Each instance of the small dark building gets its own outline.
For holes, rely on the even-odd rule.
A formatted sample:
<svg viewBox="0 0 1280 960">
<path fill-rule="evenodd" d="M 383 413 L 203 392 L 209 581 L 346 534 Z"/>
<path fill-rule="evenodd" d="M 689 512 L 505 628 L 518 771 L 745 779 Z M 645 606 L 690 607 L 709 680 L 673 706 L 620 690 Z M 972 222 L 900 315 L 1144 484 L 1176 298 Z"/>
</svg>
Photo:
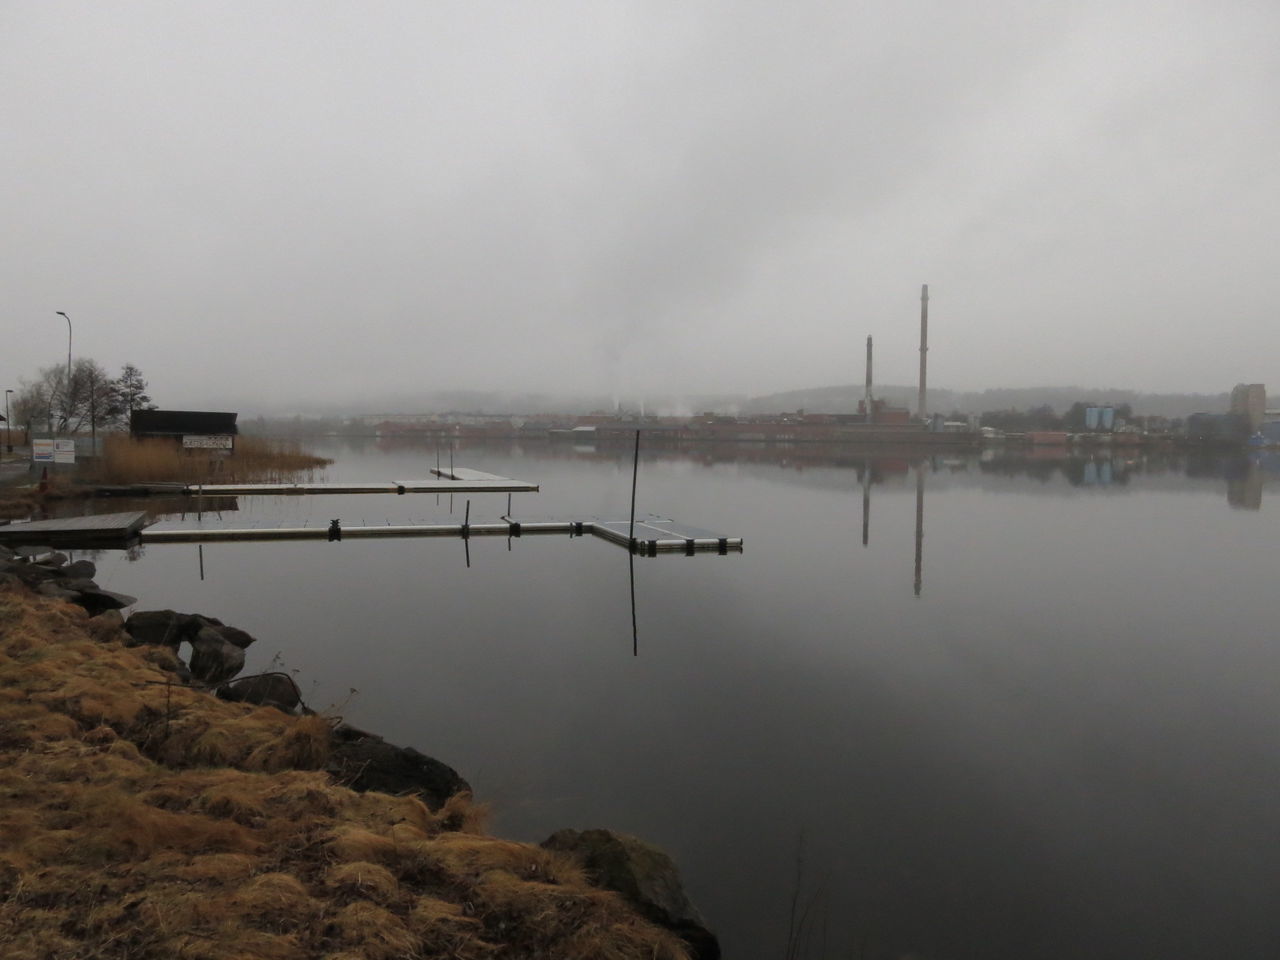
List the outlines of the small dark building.
<svg viewBox="0 0 1280 960">
<path fill-rule="evenodd" d="M 1188 417 L 1186 423 L 1186 435 L 1189 440 L 1204 443 L 1243 443 L 1250 434 L 1248 418 L 1238 413 L 1219 414 L 1195 413 Z"/>
<path fill-rule="evenodd" d="M 130 417 L 130 435 L 135 438 L 170 438 L 183 447 L 232 450 L 234 446 L 234 438 L 238 433 L 236 422 L 238 414 L 233 412 L 184 411 L 166 410 L 133 410 Z"/>
</svg>

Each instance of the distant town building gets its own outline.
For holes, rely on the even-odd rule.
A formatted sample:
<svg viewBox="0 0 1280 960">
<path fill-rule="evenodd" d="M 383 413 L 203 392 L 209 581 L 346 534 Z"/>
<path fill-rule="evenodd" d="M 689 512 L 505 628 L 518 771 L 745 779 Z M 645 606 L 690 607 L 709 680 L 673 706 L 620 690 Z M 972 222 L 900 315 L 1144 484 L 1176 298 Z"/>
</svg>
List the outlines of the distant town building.
<svg viewBox="0 0 1280 960">
<path fill-rule="evenodd" d="M 1231 394 L 1230 412 L 1246 419 L 1249 433 L 1256 432 L 1264 422 L 1266 411 L 1266 390 L 1264 384 L 1241 384 L 1235 386 Z"/>
<path fill-rule="evenodd" d="M 1246 415 L 1235 413 L 1220 414 L 1208 413 L 1195 413 L 1186 419 L 1186 437 L 1193 441 L 1209 443 L 1243 443 L 1251 433 Z"/>
</svg>

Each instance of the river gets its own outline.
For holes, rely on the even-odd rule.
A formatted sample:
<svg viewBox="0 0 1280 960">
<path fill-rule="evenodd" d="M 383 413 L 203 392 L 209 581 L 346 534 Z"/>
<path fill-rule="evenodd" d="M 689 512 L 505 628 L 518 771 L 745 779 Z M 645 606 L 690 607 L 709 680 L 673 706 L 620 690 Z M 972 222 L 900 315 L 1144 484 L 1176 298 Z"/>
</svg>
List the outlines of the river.
<svg viewBox="0 0 1280 960">
<path fill-rule="evenodd" d="M 1271 462 L 1155 455 L 871 455 L 852 447 L 743 445 L 641 451 L 637 508 L 746 540 L 743 554 L 636 559 L 634 638 L 627 552 L 592 536 L 217 544 L 193 545 L 152 545 L 133 558 L 106 552 L 98 558 L 101 585 L 143 598 L 141 605 L 212 614 L 257 636 L 248 668 L 294 670 L 308 702 L 456 766 L 493 810 L 494 832 L 537 842 L 557 828 L 605 826 L 645 837 L 670 851 L 728 958 L 1010 958 L 1259 957 L 1280 955 L 1280 918 L 1272 902 L 1280 863 L 1280 649 L 1274 632 L 1277 514 L 1269 501 Z M 514 495 L 514 513 L 524 519 L 626 518 L 631 494 L 631 452 L 545 444 L 460 444 L 456 464 L 541 483 L 541 493 Z M 241 499 L 225 523 L 459 521 L 467 497 L 371 496 Z M 390 480 L 424 477 L 438 456 L 434 443 L 378 443 L 369 438 L 315 449 L 337 459 L 326 480 Z M 506 494 L 470 495 L 473 523 L 506 512 Z"/>
</svg>

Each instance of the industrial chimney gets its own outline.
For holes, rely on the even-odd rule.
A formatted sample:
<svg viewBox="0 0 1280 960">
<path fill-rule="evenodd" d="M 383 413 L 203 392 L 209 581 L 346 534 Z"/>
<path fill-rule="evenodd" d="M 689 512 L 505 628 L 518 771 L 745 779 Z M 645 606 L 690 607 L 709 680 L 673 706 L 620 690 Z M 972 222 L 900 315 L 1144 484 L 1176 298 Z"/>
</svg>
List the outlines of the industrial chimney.
<svg viewBox="0 0 1280 960">
<path fill-rule="evenodd" d="M 872 336 L 868 335 L 866 342 L 865 406 L 865 422 L 870 423 L 874 422 L 874 415 L 872 393 L 872 375 L 873 347 Z"/>
<path fill-rule="evenodd" d="M 926 393 L 927 385 L 926 372 L 928 309 L 928 284 L 922 285 L 921 302 L 920 349 L 919 386 L 917 411 L 919 418 L 923 419 L 927 416 L 926 407 Z"/>
</svg>

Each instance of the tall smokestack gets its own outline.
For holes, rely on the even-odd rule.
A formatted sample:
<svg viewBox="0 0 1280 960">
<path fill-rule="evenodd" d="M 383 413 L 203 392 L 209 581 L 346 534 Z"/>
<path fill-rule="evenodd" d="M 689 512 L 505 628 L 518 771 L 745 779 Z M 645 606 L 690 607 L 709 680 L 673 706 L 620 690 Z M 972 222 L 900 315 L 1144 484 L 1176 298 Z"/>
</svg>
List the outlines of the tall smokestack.
<svg viewBox="0 0 1280 960">
<path fill-rule="evenodd" d="M 873 345 L 872 336 L 868 335 L 866 342 L 865 406 L 866 422 L 871 423 L 874 419 L 872 396 L 873 368 Z"/>
<path fill-rule="evenodd" d="M 920 355 L 918 406 L 918 415 L 922 420 L 927 416 L 926 405 L 927 376 L 926 372 L 928 311 L 928 284 L 922 285 L 921 302 Z"/>
</svg>

